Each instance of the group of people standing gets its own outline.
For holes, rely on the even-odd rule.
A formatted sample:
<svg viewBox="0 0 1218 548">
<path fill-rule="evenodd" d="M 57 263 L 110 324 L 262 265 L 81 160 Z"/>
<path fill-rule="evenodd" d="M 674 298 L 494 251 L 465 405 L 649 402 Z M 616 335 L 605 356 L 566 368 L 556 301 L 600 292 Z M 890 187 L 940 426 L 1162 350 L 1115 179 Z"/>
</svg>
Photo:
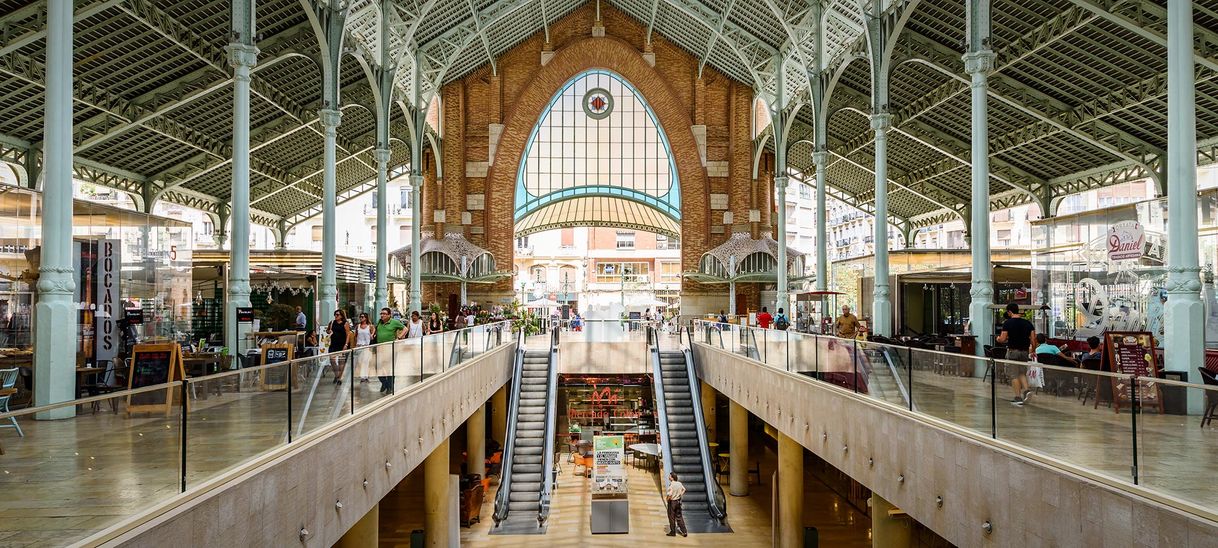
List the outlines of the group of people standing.
<svg viewBox="0 0 1218 548">
<path fill-rule="evenodd" d="M 380 309 L 375 321 L 366 312 L 362 312 L 352 321 L 344 310 L 336 310 L 332 319 L 323 330 L 330 340 L 324 350 L 331 354 L 329 358 L 335 386 L 341 385 L 346 371 L 348 351 L 401 339 L 420 338 L 431 334 L 471 327 L 477 324 L 477 308 L 468 305 L 446 323 L 437 312 L 431 310 L 425 322 L 419 311 L 411 312 L 408 320 L 403 321 L 399 314 L 387 307 Z M 382 393 L 393 392 L 393 374 L 386 375 L 372 363 L 375 357 L 373 352 L 357 352 L 354 361 L 361 384 L 370 382 L 369 376 L 373 369 L 380 382 Z"/>
</svg>

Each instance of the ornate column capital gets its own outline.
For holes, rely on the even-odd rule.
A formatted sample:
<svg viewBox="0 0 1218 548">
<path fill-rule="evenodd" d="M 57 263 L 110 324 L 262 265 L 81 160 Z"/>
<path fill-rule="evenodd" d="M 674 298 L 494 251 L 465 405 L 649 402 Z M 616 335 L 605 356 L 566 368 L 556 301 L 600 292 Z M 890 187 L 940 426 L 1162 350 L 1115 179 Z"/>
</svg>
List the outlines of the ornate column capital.
<svg viewBox="0 0 1218 548">
<path fill-rule="evenodd" d="M 880 112 L 869 116 L 871 128 L 878 133 L 886 132 L 887 130 L 891 129 L 893 116 L 891 113 L 885 112 Z"/>
<path fill-rule="evenodd" d="M 988 73 L 992 71 L 996 54 L 992 51 L 987 49 L 979 51 L 965 53 L 962 57 L 966 73 L 970 74 L 983 73 Z"/>
<path fill-rule="evenodd" d="M 774 177 L 774 183 L 777 190 L 781 192 L 785 192 L 788 186 L 789 182 L 789 177 L 785 175 L 781 175 Z"/>
<path fill-rule="evenodd" d="M 327 109 L 323 108 L 318 111 L 319 115 L 319 119 L 325 129 L 326 133 L 336 132 L 337 127 L 341 124 L 342 112 L 336 109 Z"/>
<path fill-rule="evenodd" d="M 73 278 L 74 268 L 62 268 L 50 266 L 41 266 L 38 270 L 39 274 L 39 279 L 37 285 L 39 295 L 64 295 L 71 296 L 74 292 L 76 286 Z"/>
<path fill-rule="evenodd" d="M 243 78 L 248 81 L 248 72 L 242 75 L 242 69 L 248 70 L 253 68 L 256 64 L 257 56 L 260 51 L 257 47 L 240 43 L 229 43 L 225 48 L 229 64 L 237 70 L 236 78 Z"/>
<path fill-rule="evenodd" d="M 1165 287 L 1168 294 L 1186 294 L 1199 295 L 1202 287 L 1201 278 L 1201 269 L 1198 267 L 1184 266 L 1171 266 L 1167 268 L 1167 276 Z"/>
<path fill-rule="evenodd" d="M 378 147 L 375 151 L 375 157 L 378 163 L 378 164 L 387 165 L 391 158 L 391 150 L 387 147 Z"/>
<path fill-rule="evenodd" d="M 830 155 L 827 149 L 819 147 L 813 151 L 812 155 L 815 165 L 819 168 L 827 164 L 828 159 Z"/>
</svg>

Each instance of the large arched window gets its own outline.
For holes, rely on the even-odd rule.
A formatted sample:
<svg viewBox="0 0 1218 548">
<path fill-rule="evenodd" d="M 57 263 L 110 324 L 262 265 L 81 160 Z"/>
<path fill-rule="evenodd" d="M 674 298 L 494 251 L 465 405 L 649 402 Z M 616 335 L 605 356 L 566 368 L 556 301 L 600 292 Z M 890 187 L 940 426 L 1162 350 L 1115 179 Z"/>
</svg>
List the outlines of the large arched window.
<svg viewBox="0 0 1218 548">
<path fill-rule="evenodd" d="M 519 235 L 563 226 L 582 225 L 640 229 L 678 236 L 680 216 L 679 183 L 668 140 L 648 104 L 632 85 L 614 73 L 604 70 L 592 70 L 573 78 L 553 98 L 531 133 L 519 171 L 515 199 L 515 218 Z"/>
</svg>

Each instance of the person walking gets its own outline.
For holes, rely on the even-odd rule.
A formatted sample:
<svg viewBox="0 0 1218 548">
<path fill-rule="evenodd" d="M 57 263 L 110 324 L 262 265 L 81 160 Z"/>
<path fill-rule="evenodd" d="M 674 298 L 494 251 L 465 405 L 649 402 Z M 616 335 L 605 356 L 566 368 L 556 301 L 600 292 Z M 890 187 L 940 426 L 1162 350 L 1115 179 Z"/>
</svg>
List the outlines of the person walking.
<svg viewBox="0 0 1218 548">
<path fill-rule="evenodd" d="M 847 304 L 842 307 L 842 314 L 836 320 L 834 326 L 835 332 L 838 337 L 852 339 L 857 336 L 860 325 L 858 318 L 851 313 L 851 309 Z"/>
<path fill-rule="evenodd" d="M 1027 378 L 1027 364 L 1034 349 L 1033 344 L 1036 335 L 1034 325 L 1022 317 L 1017 303 L 1011 302 L 1006 306 L 1006 313 L 1007 319 L 1003 322 L 1000 333 L 996 340 L 1000 344 L 1005 344 L 1007 348 L 1006 359 L 1017 364 L 1013 366 L 1011 385 L 1015 393 L 1015 397 L 1010 401 L 1013 405 L 1022 406 L 1031 395 Z"/>
<path fill-rule="evenodd" d="M 334 314 L 334 318 L 329 324 L 326 329 L 330 337 L 328 351 L 331 355 L 330 359 L 331 367 L 335 377 L 334 382 L 336 386 L 341 385 L 346 362 L 346 355 L 338 354 L 350 348 L 350 330 L 345 312 L 337 309 Z"/>
<path fill-rule="evenodd" d="M 774 323 L 775 329 L 780 330 L 786 330 L 790 327 L 790 322 L 785 313 L 783 308 L 780 307 L 774 319 Z"/>
<path fill-rule="evenodd" d="M 768 312 L 768 308 L 763 306 L 761 313 L 756 316 L 759 328 L 760 327 L 763 329 L 768 329 L 770 325 L 773 321 L 772 315 Z"/>
<path fill-rule="evenodd" d="M 431 312 L 426 331 L 427 334 L 439 333 L 443 331 L 443 324 L 435 311 Z"/>
<path fill-rule="evenodd" d="M 368 375 L 368 365 L 374 354 L 373 350 L 365 348 L 372 344 L 374 332 L 374 328 L 367 313 L 361 312 L 358 316 L 358 323 L 355 329 L 355 346 L 362 349 L 358 351 L 357 360 L 358 372 L 361 378 L 361 383 L 365 383 L 369 382 Z"/>
<path fill-rule="evenodd" d="M 688 533 L 683 516 L 682 503 L 682 499 L 686 489 L 679 480 L 675 472 L 669 473 L 669 483 L 665 492 L 665 496 L 669 525 L 669 530 L 666 535 L 671 536 L 679 534 L 683 537 L 687 537 Z"/>
<path fill-rule="evenodd" d="M 424 326 L 419 311 L 415 311 L 411 313 L 410 321 L 408 325 L 408 332 L 405 338 L 420 338 L 424 336 Z"/>
<path fill-rule="evenodd" d="M 405 332 L 406 326 L 399 320 L 392 317 L 388 307 L 381 309 L 378 322 L 375 327 L 376 343 L 386 343 L 400 339 Z M 379 380 L 381 384 L 380 393 L 390 393 L 393 389 L 393 375 L 392 366 L 381 366 L 378 358 L 377 371 Z M 383 355 L 392 355 L 387 352 Z"/>
</svg>

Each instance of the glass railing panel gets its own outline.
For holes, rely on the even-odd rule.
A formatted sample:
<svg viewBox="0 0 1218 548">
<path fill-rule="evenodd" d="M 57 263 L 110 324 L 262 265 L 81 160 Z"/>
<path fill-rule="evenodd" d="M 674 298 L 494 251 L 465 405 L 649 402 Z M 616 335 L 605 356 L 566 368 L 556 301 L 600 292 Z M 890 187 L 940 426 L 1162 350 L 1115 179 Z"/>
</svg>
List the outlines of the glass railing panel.
<svg viewBox="0 0 1218 548">
<path fill-rule="evenodd" d="M 350 382 L 349 375 L 344 375 L 345 384 L 335 382 L 337 372 L 331 354 L 298 359 L 291 362 L 293 384 L 291 398 L 291 416 L 292 440 L 297 439 L 351 413 L 350 390 Z"/>
<path fill-rule="evenodd" d="M 992 416 L 993 400 L 986 370 L 987 360 L 971 356 L 924 349 L 906 349 L 903 358 L 912 370 L 904 371 L 905 379 L 915 410 L 978 432 L 988 436 L 992 436 Z M 980 363 L 981 373 L 975 372 Z"/>
<path fill-rule="evenodd" d="M 293 376 L 294 362 L 285 362 L 224 373 L 190 383 L 186 443 L 187 485 L 193 485 L 217 475 L 287 442 L 290 428 L 289 391 L 295 380 Z M 329 392 L 338 391 L 334 385 L 329 385 Z M 210 393 L 206 400 L 199 396 Z"/>
<path fill-rule="evenodd" d="M 758 343 L 761 348 L 760 354 L 762 361 L 771 367 L 782 370 L 787 370 L 787 347 L 788 339 L 786 331 L 771 329 L 764 329 L 756 328 L 755 333 Z"/>
<path fill-rule="evenodd" d="M 150 387 L 131 396 L 132 403 L 155 404 L 139 408 L 127 406 L 128 395 L 98 396 L 63 405 L 0 413 L 0 425 L 19 425 L 24 436 L 19 436 L 14 428 L 0 428 L 0 493 L 4 493 L 0 513 L 0 544 L 12 543 L 23 546 L 66 546 L 179 494 L 182 488 L 180 383 Z"/>
<path fill-rule="evenodd" d="M 907 407 L 904 384 L 908 379 L 900 376 L 903 370 L 899 367 L 905 362 L 900 347 L 858 341 L 857 346 L 857 373 L 859 392 L 878 400 L 902 407 Z"/>
<path fill-rule="evenodd" d="M 348 394 L 356 413 L 361 411 L 365 407 L 379 400 L 390 396 L 387 382 L 383 382 L 376 370 L 377 364 L 382 362 L 391 363 L 393 348 L 391 343 L 361 347 L 353 350 L 350 357 L 353 369 L 350 369 L 346 380 Z M 387 355 L 382 361 L 381 354 Z"/>
<path fill-rule="evenodd" d="M 401 392 L 425 379 L 442 371 L 442 363 L 448 359 L 447 350 L 443 348 L 442 335 L 438 334 L 429 336 L 403 339 L 398 340 L 393 343 L 391 361 L 394 365 L 394 380 L 392 384 L 394 393 Z"/>
<path fill-rule="evenodd" d="M 1130 377 L 1076 368 L 1055 367 L 1036 363 L 995 360 L 997 402 L 995 408 L 997 439 L 1007 441 L 1123 481 L 1132 481 L 1133 429 L 1128 401 L 1130 390 Z M 1025 398 L 1017 394 L 1016 385 L 1032 387 Z M 1038 371 L 1043 380 L 1035 380 Z"/>
<path fill-rule="evenodd" d="M 786 358 L 789 371 L 797 373 L 809 375 L 814 373 L 816 367 L 818 336 L 787 331 L 787 354 Z"/>
<path fill-rule="evenodd" d="M 1152 379 L 1139 378 L 1136 385 L 1140 388 L 1137 417 L 1137 478 L 1140 485 L 1211 509 L 1218 508 L 1218 485 L 1209 478 L 1218 477 L 1218 425 L 1212 421 L 1218 414 L 1218 387 Z"/>
</svg>

